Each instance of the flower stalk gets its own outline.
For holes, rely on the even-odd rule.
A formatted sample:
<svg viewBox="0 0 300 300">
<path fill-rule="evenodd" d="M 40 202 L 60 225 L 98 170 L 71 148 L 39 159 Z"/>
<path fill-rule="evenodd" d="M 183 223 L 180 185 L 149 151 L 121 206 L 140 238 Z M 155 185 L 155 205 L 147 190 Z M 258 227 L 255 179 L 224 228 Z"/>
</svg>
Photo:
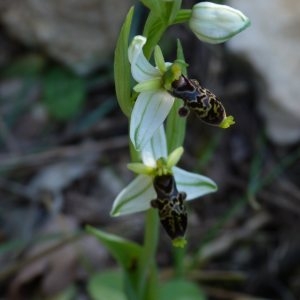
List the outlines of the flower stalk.
<svg viewBox="0 0 300 300">
<path fill-rule="evenodd" d="M 131 8 L 122 27 L 115 53 L 115 78 L 116 94 L 120 107 L 129 120 L 129 129 L 131 160 L 127 167 L 137 175 L 117 196 L 112 205 L 111 216 L 118 216 L 146 211 L 144 246 L 98 232 L 101 240 L 122 263 L 130 282 L 125 290 L 133 290 L 135 298 L 149 300 L 158 299 L 158 283 L 155 257 L 158 241 L 159 221 L 171 239 L 174 247 L 183 248 L 187 241 L 185 236 L 188 220 L 186 205 L 190 201 L 218 190 L 214 181 L 205 176 L 187 171 L 177 166 L 184 152 L 183 144 L 186 126 L 185 119 L 180 117 L 187 116 L 190 111 L 194 113 L 205 123 L 227 129 L 234 123 L 233 117 L 226 114 L 224 106 L 214 94 L 199 84 L 197 80 L 188 78 L 181 43 L 177 44 L 177 58 L 172 62 L 165 62 L 163 52 L 157 44 L 168 27 L 180 23 L 187 23 L 189 27 L 201 41 L 213 44 L 224 42 L 249 26 L 250 21 L 243 13 L 228 6 L 205 2 L 198 3 L 191 9 L 181 9 L 181 0 L 143 0 L 142 3 L 150 10 L 142 35 L 137 35 L 129 42 L 129 38 L 133 16 L 133 8 Z M 148 62 L 153 52 L 155 66 Z M 178 269 L 182 275 L 183 264 L 177 262 Z M 136 81 L 135 87 L 131 87 L 131 77 Z M 166 126 L 167 138 L 165 132 L 165 123 L 167 119 Z M 132 269 L 127 266 L 130 261 Z"/>
</svg>

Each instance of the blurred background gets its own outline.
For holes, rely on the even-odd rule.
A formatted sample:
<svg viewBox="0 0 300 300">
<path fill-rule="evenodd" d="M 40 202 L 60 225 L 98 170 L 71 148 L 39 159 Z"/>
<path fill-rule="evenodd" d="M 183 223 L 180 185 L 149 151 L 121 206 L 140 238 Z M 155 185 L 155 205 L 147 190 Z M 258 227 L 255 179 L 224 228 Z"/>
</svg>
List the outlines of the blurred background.
<svg viewBox="0 0 300 300">
<path fill-rule="evenodd" d="M 89 224 L 139 242 L 143 241 L 144 213 L 112 219 L 109 214 L 114 197 L 135 176 L 125 168 L 129 161 L 127 120 L 118 107 L 115 95 L 113 77 L 113 53 L 120 26 L 130 6 L 138 2 L 133 0 L 9 0 L 0 2 L 0 299 L 100 299 L 102 271 L 117 267 L 108 252 L 92 237 L 84 233 L 84 225 Z M 185 153 L 181 162 L 183 168 L 210 176 L 219 186 L 218 192 L 189 203 L 188 247 L 185 256 L 192 266 L 188 276 L 197 282 L 209 299 L 272 299 L 287 300 L 300 299 L 300 102 L 299 89 L 300 67 L 300 30 L 299 26 L 300 3 L 296 0 L 263 0 L 242 1 L 232 0 L 225 3 L 243 11 L 252 21 L 252 26 L 226 44 L 209 46 L 197 40 L 186 26 L 180 25 L 170 29 L 161 44 L 169 61 L 175 60 L 176 39 L 180 37 L 188 64 L 189 77 L 197 79 L 222 99 L 228 113 L 235 117 L 237 123 L 228 130 L 208 127 L 191 114 L 188 119 Z M 173 258 L 172 249 L 168 237 L 162 231 L 157 255 L 162 281 L 170 277 Z M 137 4 L 134 24 L 139 34 L 147 11 Z M 185 8 L 191 8 L 195 1 L 187 0 L 182 2 Z"/>
</svg>

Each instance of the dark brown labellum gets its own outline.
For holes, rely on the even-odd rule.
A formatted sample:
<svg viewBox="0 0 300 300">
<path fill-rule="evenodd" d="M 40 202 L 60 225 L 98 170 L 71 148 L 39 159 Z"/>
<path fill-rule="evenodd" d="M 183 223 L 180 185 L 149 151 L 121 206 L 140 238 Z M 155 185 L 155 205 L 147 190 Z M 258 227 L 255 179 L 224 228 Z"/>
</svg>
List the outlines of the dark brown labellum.
<svg viewBox="0 0 300 300">
<path fill-rule="evenodd" d="M 179 237 L 183 237 L 185 233 L 187 225 L 187 213 L 184 201 L 187 195 L 183 192 L 178 192 L 175 181 L 174 177 L 168 173 L 168 175 L 156 176 L 153 183 L 154 187 L 157 194 L 157 198 L 151 201 L 151 206 L 158 209 L 160 221 L 165 230 L 172 240 Z"/>
<path fill-rule="evenodd" d="M 172 90 L 168 92 L 175 97 L 183 100 L 184 105 L 179 112 L 180 116 L 186 116 L 189 110 L 193 110 L 196 114 L 202 121 L 211 125 L 219 126 L 226 117 L 225 109 L 222 104 L 218 99 L 212 92 L 207 89 L 202 87 L 197 80 L 193 79 L 189 79 L 182 74 L 181 77 L 177 80 L 172 83 Z"/>
</svg>

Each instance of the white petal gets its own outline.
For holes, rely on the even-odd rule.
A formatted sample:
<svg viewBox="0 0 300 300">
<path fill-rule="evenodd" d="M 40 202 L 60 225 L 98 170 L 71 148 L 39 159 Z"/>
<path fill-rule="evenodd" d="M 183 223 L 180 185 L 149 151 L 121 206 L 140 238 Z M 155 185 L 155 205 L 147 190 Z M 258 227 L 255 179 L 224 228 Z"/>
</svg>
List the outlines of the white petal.
<svg viewBox="0 0 300 300">
<path fill-rule="evenodd" d="M 174 175 L 178 191 L 181 192 L 185 192 L 187 195 L 187 200 L 191 200 L 209 193 L 214 192 L 218 189 L 214 181 L 209 178 L 205 176 L 194 173 L 188 172 L 182 169 L 177 167 L 173 167 L 173 175 Z"/>
<path fill-rule="evenodd" d="M 143 47 L 146 42 L 146 38 L 142 36 L 135 36 L 129 47 L 128 52 L 128 57 L 131 64 L 131 72 L 133 77 L 137 82 L 141 82 L 155 78 L 157 78 L 161 77 L 159 70 L 150 64 L 148 60 L 145 57 L 143 51 Z"/>
<path fill-rule="evenodd" d="M 146 92 L 140 93 L 137 99 L 135 104 L 131 115 L 130 126 L 130 139 L 135 147 L 139 152 L 146 145 L 160 126 L 161 126 L 169 112 L 174 102 L 174 98 L 165 91 L 161 90 L 162 91 L 150 92 Z"/>
<path fill-rule="evenodd" d="M 143 163 L 148 166 L 155 167 L 156 165 L 156 160 L 162 157 L 167 158 L 167 144 L 164 127 L 162 124 L 150 140 L 142 149 L 142 150 L 141 154 Z"/>
<path fill-rule="evenodd" d="M 145 57 L 142 51 L 141 54 L 134 60 L 133 61 L 131 65 L 131 72 L 133 77 L 137 82 L 141 82 L 153 79 L 154 78 L 160 78 L 161 76 L 159 70 L 154 67 L 149 62 Z"/>
<path fill-rule="evenodd" d="M 146 37 L 139 35 L 138 35 L 134 37 L 130 45 L 129 44 L 128 53 L 128 58 L 130 63 L 132 63 L 133 60 L 136 55 L 139 55 L 139 52 L 142 51 L 143 46 L 145 45 L 147 40 Z"/>
<path fill-rule="evenodd" d="M 140 175 L 134 179 L 128 186 L 121 191 L 115 200 L 111 212 L 111 216 L 118 216 L 138 212 L 146 210 L 150 207 L 150 201 L 156 197 L 152 182 L 152 178 L 144 175 Z"/>
</svg>

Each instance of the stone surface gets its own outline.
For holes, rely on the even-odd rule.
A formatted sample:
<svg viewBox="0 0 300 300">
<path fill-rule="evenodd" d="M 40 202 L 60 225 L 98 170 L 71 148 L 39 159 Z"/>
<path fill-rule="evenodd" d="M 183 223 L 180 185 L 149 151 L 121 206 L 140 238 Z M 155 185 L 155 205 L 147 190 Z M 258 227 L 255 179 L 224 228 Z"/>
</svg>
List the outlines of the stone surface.
<svg viewBox="0 0 300 300">
<path fill-rule="evenodd" d="M 231 40 L 228 44 L 233 51 L 244 53 L 253 63 L 255 67 L 265 80 L 267 85 L 266 91 L 261 93 L 259 101 L 259 108 L 266 121 L 267 131 L 270 138 L 275 142 L 279 144 L 286 145 L 300 141 L 300 88 L 299 84 L 300 72 L 300 2 L 297 0 L 266 0 L 262 1 L 258 0 L 245 1 L 229 0 L 228 4 L 244 12 L 251 20 L 251 27 Z"/>
<path fill-rule="evenodd" d="M 103 63 L 112 52 L 122 23 L 130 7 L 134 1 L 130 0 L 49 0 L 11 0 L 2 2 L 0 13 L 0 19 L 9 33 L 29 46 L 39 47 L 56 59 L 61 61 L 69 66 L 78 73 L 84 74 L 89 72 L 99 64 Z"/>
</svg>

